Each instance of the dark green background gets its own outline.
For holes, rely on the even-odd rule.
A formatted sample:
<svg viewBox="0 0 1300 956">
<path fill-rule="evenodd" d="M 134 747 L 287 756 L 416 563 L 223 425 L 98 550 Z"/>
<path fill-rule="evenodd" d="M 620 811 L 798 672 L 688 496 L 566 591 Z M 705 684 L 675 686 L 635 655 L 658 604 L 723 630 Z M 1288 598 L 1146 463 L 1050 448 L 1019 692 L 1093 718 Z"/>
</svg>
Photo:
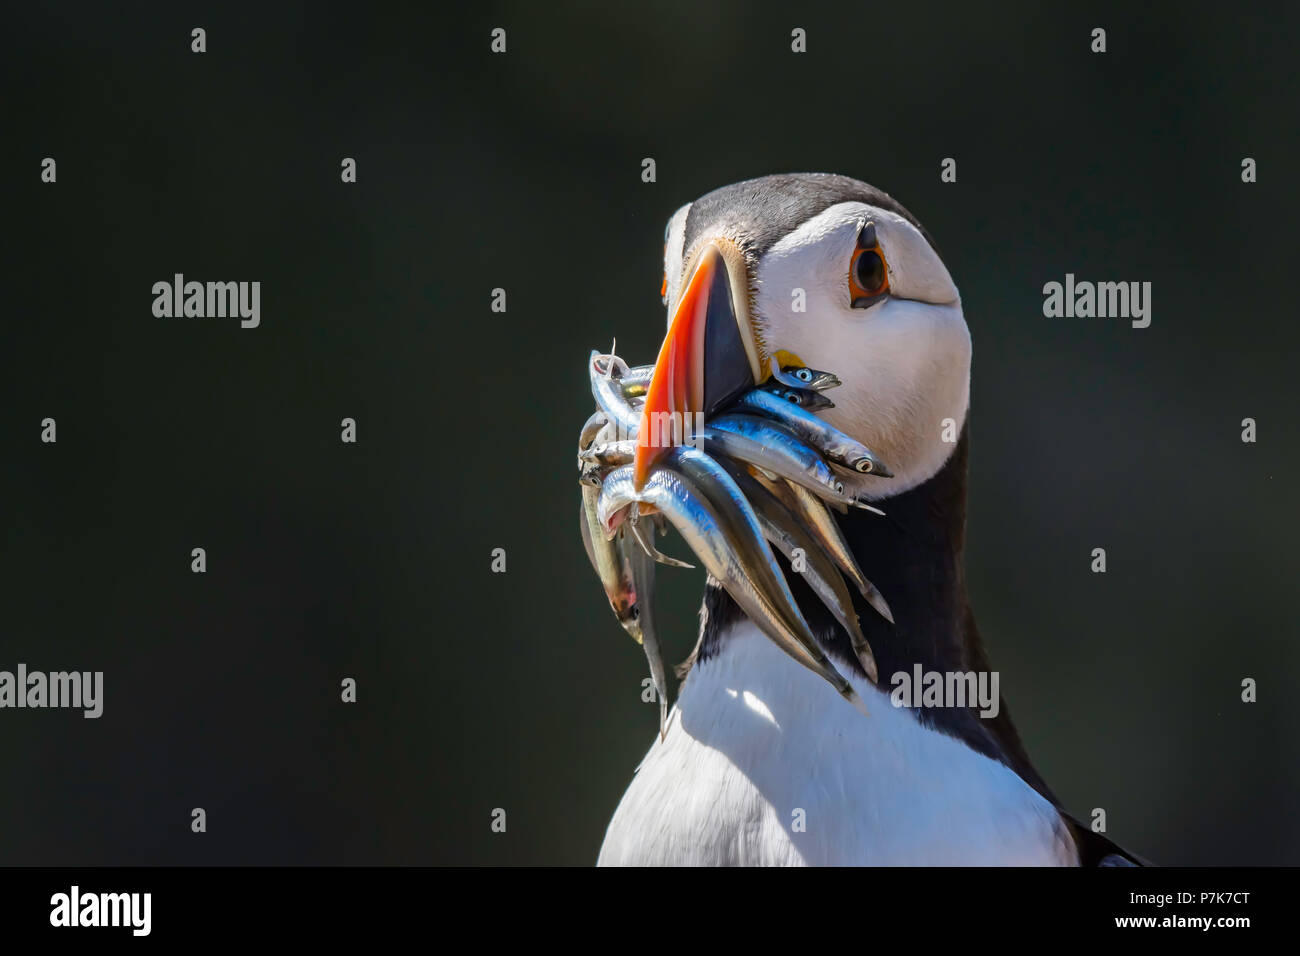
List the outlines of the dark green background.
<svg viewBox="0 0 1300 956">
<path fill-rule="evenodd" d="M 1296 468 L 1296 20 L 1230 6 L 1164 8 L 735 2 L 645 6 L 512 4 L 466 11 L 328 11 L 323 5 L 70 5 L 8 12 L 4 53 L 6 297 L 0 344 L 5 361 L 2 668 L 104 670 L 105 715 L 0 710 L 0 863 L 591 863 L 614 805 L 655 732 L 655 708 L 638 700 L 644 660 L 608 614 L 577 537 L 573 438 L 590 408 L 583 359 L 613 338 L 633 363 L 652 360 L 665 322 L 658 296 L 662 225 L 679 204 L 739 178 L 792 169 L 843 172 L 890 190 L 929 227 L 961 289 L 974 343 L 969 573 L 975 607 L 1014 716 L 1041 771 L 1076 814 L 1106 807 L 1111 836 L 1162 863 L 1300 863 L 1294 472 Z M 153 318 L 151 285 L 177 272 L 199 280 L 261 280 L 263 323 Z M 1153 324 L 1042 317 L 1042 285 L 1069 272 L 1083 279 L 1152 281 Z M 661 575 L 674 660 L 694 643 L 699 577 Z M 359 444 L 339 443 L 341 417 L 358 419 Z M 492 27 L 508 28 L 508 54 L 488 53 Z M 1109 53 L 1088 52 L 1092 27 L 1108 28 Z M 342 677 L 359 680 L 359 703 L 338 702 Z M 358 159 L 359 183 L 339 182 L 341 157 Z M 508 549 L 508 574 L 488 573 L 492 548 Z M 208 29 L 208 53 L 189 53 L 191 27 Z M 58 159 L 58 184 L 38 181 L 42 157 Z M 58 445 L 38 441 L 43 417 L 58 419 Z M 191 807 L 208 810 L 209 833 L 189 832 Z M 1259 160 L 1259 183 L 1240 182 L 1242 156 Z M 1088 572 L 1093 547 L 1107 548 L 1109 573 Z M 808 54 L 788 51 L 793 26 L 808 30 Z M 958 158 L 958 184 L 938 180 L 944 156 Z M 208 574 L 189 573 L 194 546 L 208 549 Z M 1239 441 L 1243 417 L 1259 420 L 1258 444 Z M 509 290 L 505 316 L 488 311 L 495 286 Z M 1245 676 L 1259 680 L 1259 703 L 1239 701 Z M 644 156 L 658 160 L 658 183 L 639 181 Z M 489 832 L 494 807 L 508 810 L 508 833 Z"/>
</svg>

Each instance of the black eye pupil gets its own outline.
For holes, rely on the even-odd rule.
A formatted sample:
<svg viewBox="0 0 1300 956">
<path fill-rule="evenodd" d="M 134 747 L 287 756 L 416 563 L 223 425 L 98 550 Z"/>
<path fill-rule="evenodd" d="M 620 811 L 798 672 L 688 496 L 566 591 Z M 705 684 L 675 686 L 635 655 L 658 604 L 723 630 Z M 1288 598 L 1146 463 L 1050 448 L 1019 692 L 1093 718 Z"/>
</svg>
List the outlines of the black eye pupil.
<svg viewBox="0 0 1300 956">
<path fill-rule="evenodd" d="M 858 257 L 856 263 L 856 281 L 863 290 L 869 293 L 873 293 L 880 289 L 884 282 L 884 267 L 880 256 L 874 251 L 864 251 Z"/>
</svg>

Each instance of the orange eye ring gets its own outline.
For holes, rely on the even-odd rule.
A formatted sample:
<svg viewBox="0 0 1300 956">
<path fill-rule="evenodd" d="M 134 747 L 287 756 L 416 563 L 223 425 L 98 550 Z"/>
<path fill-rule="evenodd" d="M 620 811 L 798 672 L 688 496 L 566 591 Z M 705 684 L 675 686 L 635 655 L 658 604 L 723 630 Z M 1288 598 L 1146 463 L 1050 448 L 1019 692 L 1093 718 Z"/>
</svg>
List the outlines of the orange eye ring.
<svg viewBox="0 0 1300 956">
<path fill-rule="evenodd" d="M 874 222 L 864 222 L 860 225 L 857 247 L 851 260 L 848 277 L 851 305 L 856 308 L 867 307 L 889 292 L 889 272 L 886 260 L 877 238 Z"/>
<path fill-rule="evenodd" d="M 882 250 L 878 245 L 869 248 L 856 250 L 851 261 L 848 278 L 851 301 L 854 306 L 859 307 L 860 300 L 873 300 L 889 291 L 889 272 Z"/>
</svg>

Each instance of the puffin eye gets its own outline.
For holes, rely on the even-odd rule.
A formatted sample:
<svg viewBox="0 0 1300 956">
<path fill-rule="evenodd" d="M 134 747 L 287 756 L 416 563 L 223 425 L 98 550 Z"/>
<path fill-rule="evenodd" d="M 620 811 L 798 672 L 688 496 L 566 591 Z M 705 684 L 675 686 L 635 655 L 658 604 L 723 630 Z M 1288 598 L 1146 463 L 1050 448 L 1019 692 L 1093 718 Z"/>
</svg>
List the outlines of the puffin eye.
<svg viewBox="0 0 1300 956">
<path fill-rule="evenodd" d="M 884 264 L 878 253 L 873 250 L 863 250 L 856 258 L 854 268 L 854 277 L 860 287 L 869 294 L 876 294 L 883 287 L 885 280 L 885 274 Z"/>
<path fill-rule="evenodd" d="M 888 269 L 876 235 L 875 223 L 867 222 L 860 227 L 857 245 L 849 270 L 849 282 L 851 303 L 854 308 L 865 308 L 876 303 L 878 298 L 889 291 Z"/>
</svg>

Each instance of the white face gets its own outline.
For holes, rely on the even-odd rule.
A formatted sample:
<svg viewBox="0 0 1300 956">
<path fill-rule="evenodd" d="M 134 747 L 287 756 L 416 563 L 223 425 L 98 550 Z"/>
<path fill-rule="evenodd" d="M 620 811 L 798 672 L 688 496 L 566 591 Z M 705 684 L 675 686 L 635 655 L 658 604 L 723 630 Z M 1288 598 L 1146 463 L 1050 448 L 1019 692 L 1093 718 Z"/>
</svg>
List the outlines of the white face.
<svg viewBox="0 0 1300 956">
<path fill-rule="evenodd" d="M 933 476 L 951 455 L 968 409 L 971 343 L 958 292 L 944 264 L 918 230 L 899 215 L 858 201 L 834 205 L 781 239 L 762 258 L 753 277 L 752 317 L 769 349 L 790 351 L 808 366 L 835 373 L 844 383 L 826 394 L 837 406 L 817 414 L 871 448 L 895 473 L 888 479 L 843 472 L 846 484 L 874 498 L 884 498 L 912 488 Z M 880 255 L 884 260 L 889 292 L 854 306 L 850 274 L 863 221 L 874 223 Z M 675 302 L 682 282 L 682 236 L 688 207 L 683 207 L 668 223 L 665 256 L 668 302 Z M 803 290 L 804 311 L 797 313 L 797 289 Z"/>
<path fill-rule="evenodd" d="M 664 237 L 664 272 L 665 306 L 674 303 L 680 293 L 684 277 L 682 273 L 685 265 L 685 226 L 691 203 L 679 208 L 670 219 L 666 227 Z M 672 311 L 671 306 L 668 314 L 671 321 Z"/>
</svg>

